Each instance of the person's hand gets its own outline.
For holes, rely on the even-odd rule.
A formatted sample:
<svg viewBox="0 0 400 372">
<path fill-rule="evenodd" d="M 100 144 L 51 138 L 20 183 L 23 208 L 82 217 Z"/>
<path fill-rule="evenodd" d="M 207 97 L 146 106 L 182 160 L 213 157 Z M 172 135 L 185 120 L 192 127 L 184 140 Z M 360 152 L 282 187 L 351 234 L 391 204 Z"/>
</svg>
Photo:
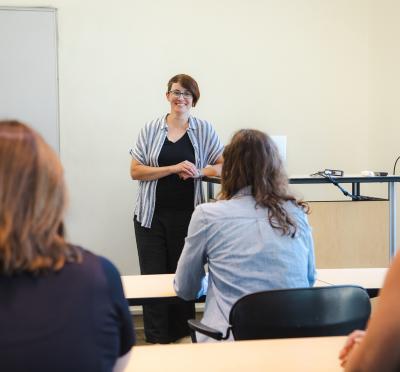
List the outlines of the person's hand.
<svg viewBox="0 0 400 372">
<path fill-rule="evenodd" d="M 189 161 L 186 160 L 182 162 L 171 166 L 171 171 L 176 174 L 181 178 L 186 179 L 191 177 L 195 177 L 198 173 L 197 169 L 195 165 Z"/>
<path fill-rule="evenodd" d="M 340 352 L 339 354 L 339 358 L 341 363 L 341 366 L 344 367 L 349 358 L 350 355 L 354 347 L 360 343 L 364 337 L 366 333 L 365 331 L 359 330 L 354 330 L 348 337 L 344 346 Z"/>
<path fill-rule="evenodd" d="M 182 172 L 177 175 L 181 178 L 181 179 L 186 180 L 189 178 L 198 178 L 203 176 L 202 172 L 198 169 L 196 169 L 196 175 L 192 176 L 194 175 L 189 175 L 188 173 Z"/>
<path fill-rule="evenodd" d="M 183 172 L 179 173 L 178 174 L 179 178 L 183 180 L 186 180 L 192 177 L 192 176 L 187 173 Z"/>
</svg>

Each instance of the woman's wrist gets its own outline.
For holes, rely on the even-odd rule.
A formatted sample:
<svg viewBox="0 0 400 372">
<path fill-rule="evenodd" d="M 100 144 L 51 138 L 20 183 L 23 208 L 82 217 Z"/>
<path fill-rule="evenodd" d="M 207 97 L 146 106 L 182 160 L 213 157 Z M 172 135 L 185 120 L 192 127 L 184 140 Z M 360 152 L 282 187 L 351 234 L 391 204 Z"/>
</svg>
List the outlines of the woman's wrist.
<svg viewBox="0 0 400 372">
<path fill-rule="evenodd" d="M 197 168 L 197 174 L 195 178 L 202 178 L 204 175 L 203 169 L 199 168 L 201 169 Z"/>
<path fill-rule="evenodd" d="M 169 165 L 171 166 L 167 166 L 165 167 L 168 173 L 168 175 L 175 174 L 176 172 L 175 166 L 173 165 Z"/>
</svg>

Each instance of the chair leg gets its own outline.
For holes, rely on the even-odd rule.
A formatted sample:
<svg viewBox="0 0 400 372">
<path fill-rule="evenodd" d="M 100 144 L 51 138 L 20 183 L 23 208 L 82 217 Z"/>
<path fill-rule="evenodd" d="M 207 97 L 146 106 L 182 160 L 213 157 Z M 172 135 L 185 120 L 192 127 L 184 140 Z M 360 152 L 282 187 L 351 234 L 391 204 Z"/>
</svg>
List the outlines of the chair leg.
<svg viewBox="0 0 400 372">
<path fill-rule="evenodd" d="M 197 341 L 196 332 L 192 329 L 190 329 L 190 335 L 192 342 L 193 343 L 197 343 Z"/>
</svg>

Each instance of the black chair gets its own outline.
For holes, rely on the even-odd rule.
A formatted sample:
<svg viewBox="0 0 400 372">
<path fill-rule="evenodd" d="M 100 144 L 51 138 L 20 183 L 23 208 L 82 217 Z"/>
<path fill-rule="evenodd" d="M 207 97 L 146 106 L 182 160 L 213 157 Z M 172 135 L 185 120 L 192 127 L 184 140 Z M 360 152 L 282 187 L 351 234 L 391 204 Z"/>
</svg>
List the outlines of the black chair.
<svg viewBox="0 0 400 372">
<path fill-rule="evenodd" d="M 235 340 L 266 339 L 327 336 L 346 335 L 356 329 L 365 329 L 371 310 L 369 296 L 363 287 L 349 286 L 336 286 L 272 290 L 259 292 L 242 297 L 232 307 L 229 317 L 230 326 L 227 330 L 226 335 L 195 320 L 188 320 L 193 342 L 197 342 L 195 332 L 199 332 L 217 340 L 223 340 L 228 338 L 231 330 Z"/>
</svg>

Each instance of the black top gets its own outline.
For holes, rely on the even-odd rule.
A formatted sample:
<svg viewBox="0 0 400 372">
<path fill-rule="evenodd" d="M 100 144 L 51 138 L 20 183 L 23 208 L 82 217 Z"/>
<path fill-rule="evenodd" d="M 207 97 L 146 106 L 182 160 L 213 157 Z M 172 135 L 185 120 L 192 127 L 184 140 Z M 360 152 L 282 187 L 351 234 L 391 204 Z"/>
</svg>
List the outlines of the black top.
<svg viewBox="0 0 400 372">
<path fill-rule="evenodd" d="M 73 263 L 67 264 L 58 272 L 51 272 L 35 276 L 27 273 L 9 277 L 0 275 L 0 371 L 9 372 L 72 372 L 98 372 L 112 371 L 117 358 L 127 353 L 135 342 L 133 327 L 128 305 L 123 292 L 120 276 L 116 268 L 110 261 L 82 249 L 83 260 L 81 264 Z"/>
<path fill-rule="evenodd" d="M 180 179 L 177 173 L 158 179 L 156 193 L 156 208 L 166 208 L 178 210 L 194 210 L 194 181 L 192 177 L 186 180 Z M 158 162 L 159 166 L 165 166 L 174 165 L 186 160 L 187 160 L 195 164 L 195 158 L 193 146 L 187 133 L 178 140 L 177 142 L 172 142 L 166 137 L 158 158 Z"/>
</svg>

